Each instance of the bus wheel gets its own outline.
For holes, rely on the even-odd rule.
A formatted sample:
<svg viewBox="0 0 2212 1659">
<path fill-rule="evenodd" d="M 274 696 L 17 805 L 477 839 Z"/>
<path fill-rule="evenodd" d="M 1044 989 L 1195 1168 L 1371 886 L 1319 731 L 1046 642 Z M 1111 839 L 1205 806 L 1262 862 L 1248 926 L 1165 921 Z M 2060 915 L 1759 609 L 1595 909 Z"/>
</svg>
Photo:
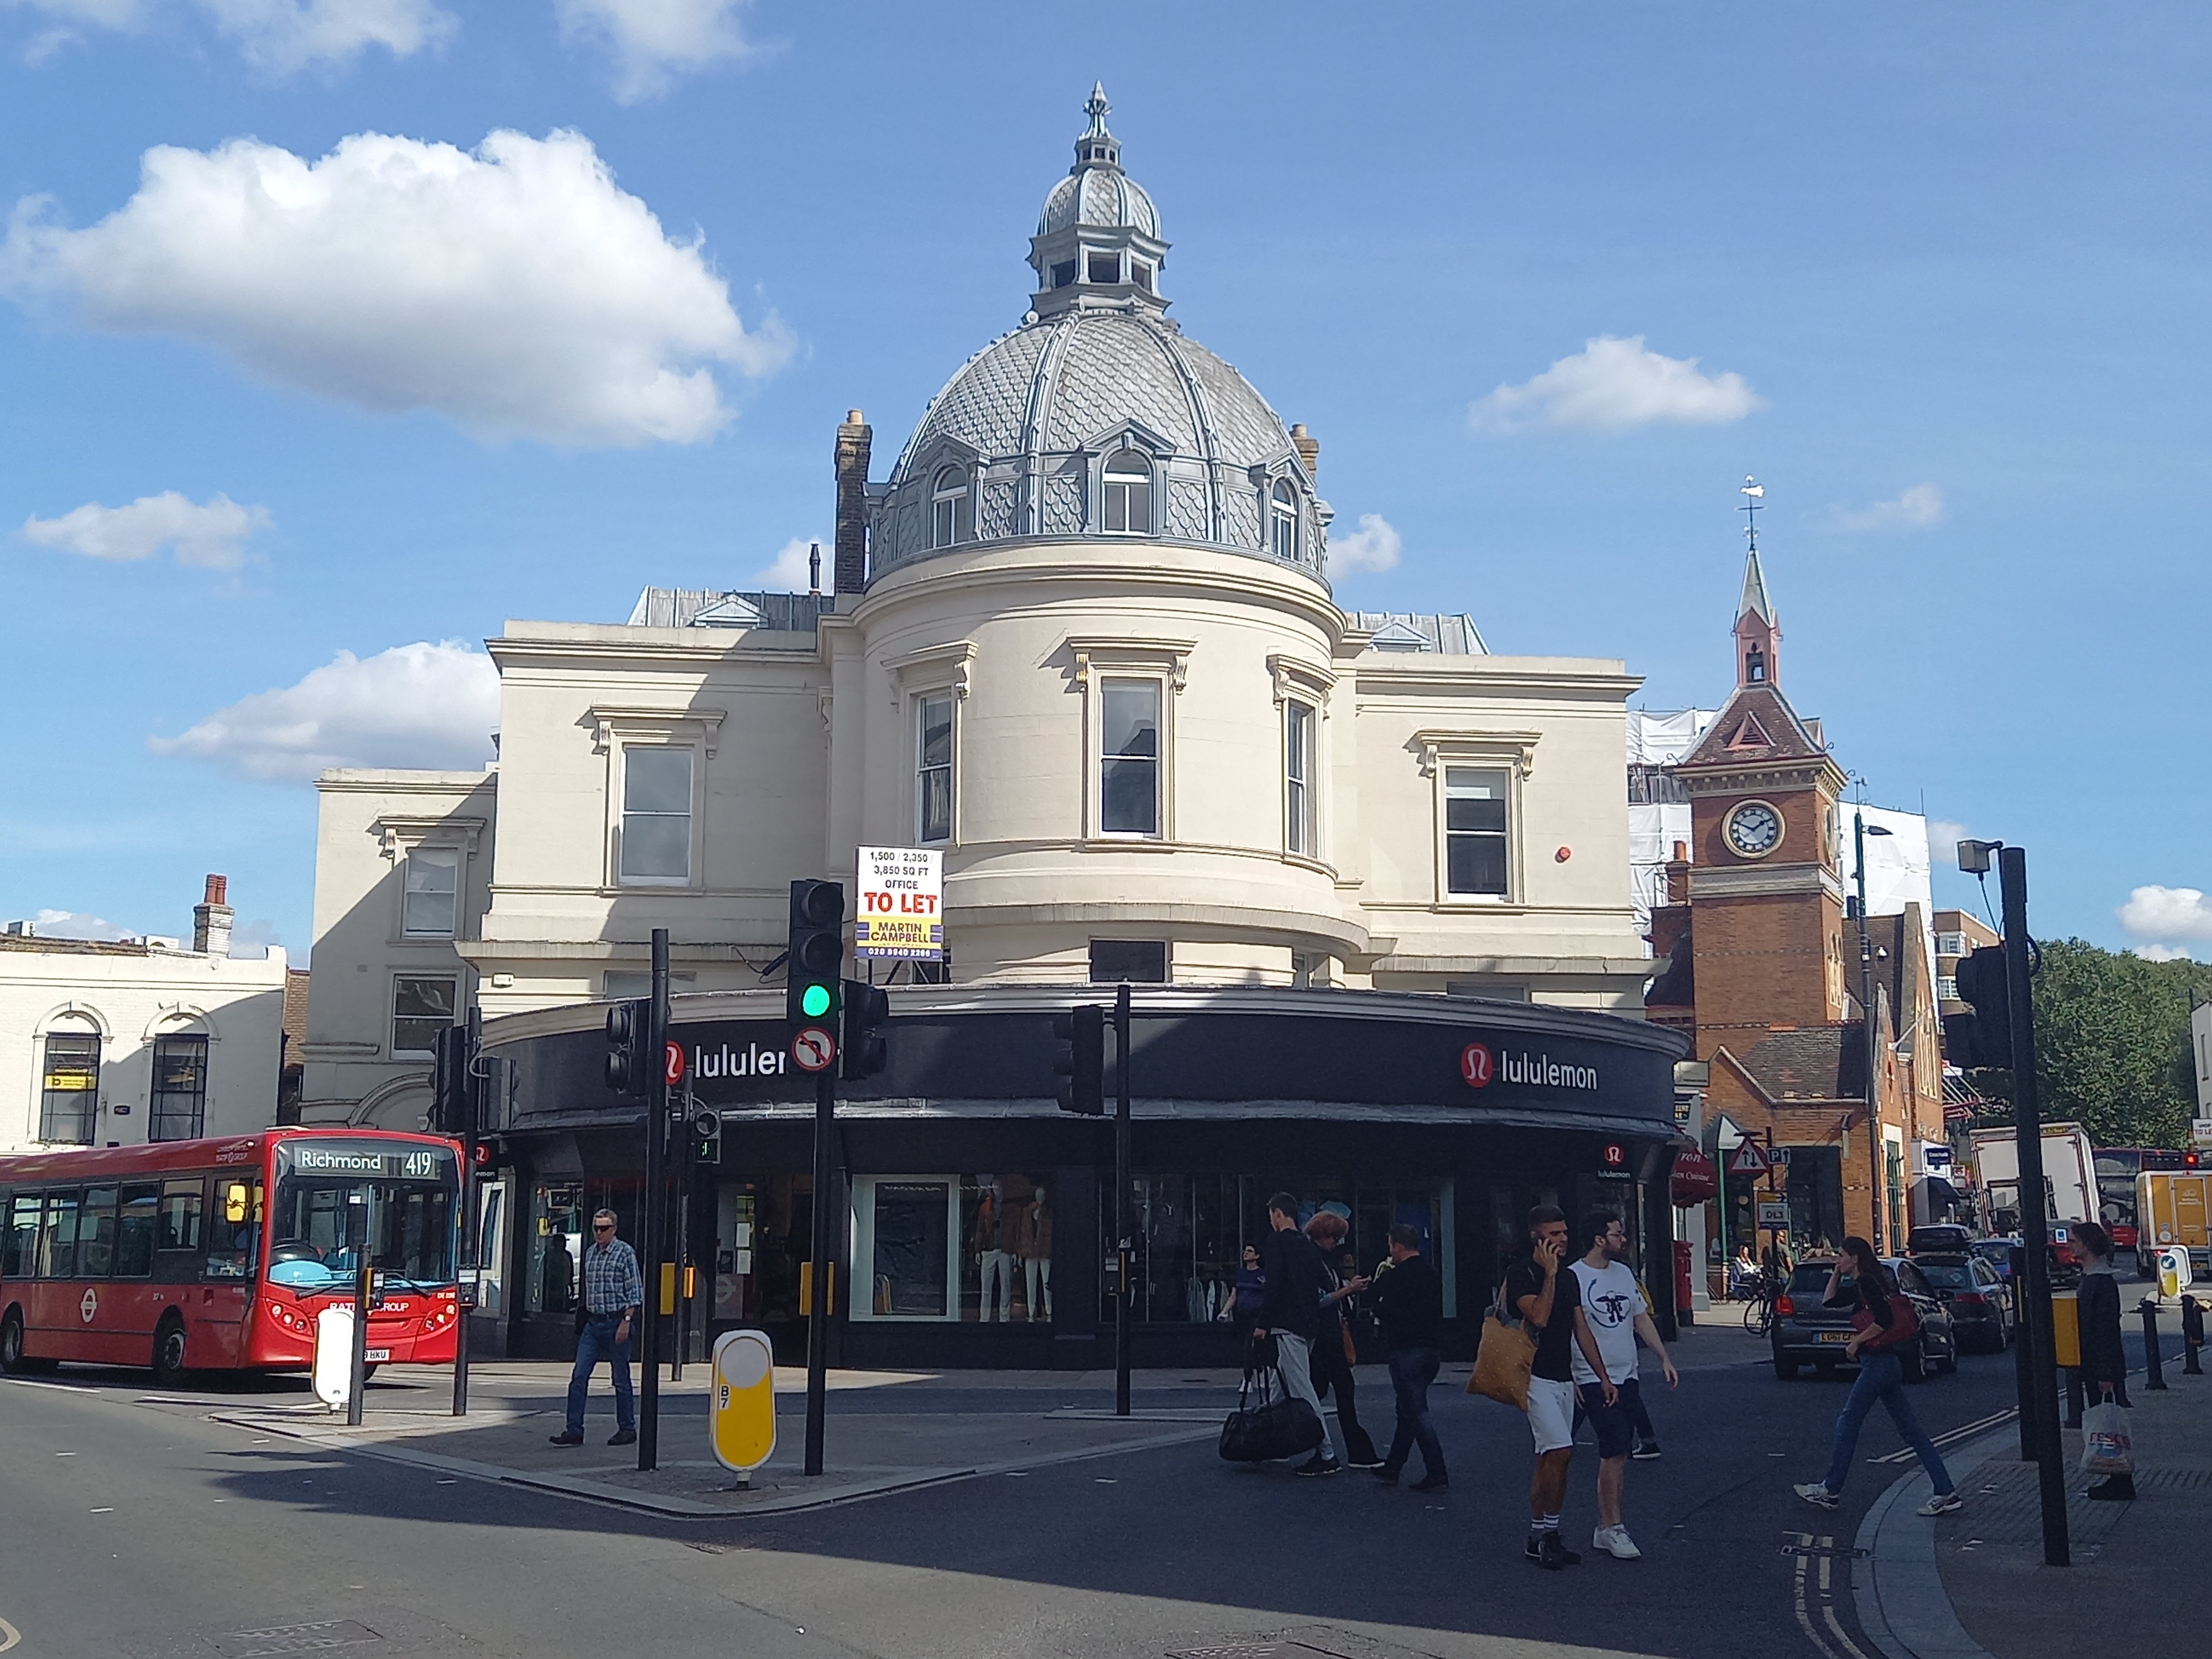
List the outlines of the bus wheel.
<svg viewBox="0 0 2212 1659">
<path fill-rule="evenodd" d="M 173 1313 L 163 1321 L 155 1335 L 152 1362 L 152 1369 L 156 1384 L 165 1388 L 182 1387 L 186 1380 L 185 1357 L 186 1339 L 183 1321 Z"/>
<path fill-rule="evenodd" d="M 23 1351 L 24 1345 L 23 1327 L 20 1311 L 11 1308 L 0 1322 L 0 1372 L 10 1375 L 18 1374 L 27 1369 Z"/>
</svg>

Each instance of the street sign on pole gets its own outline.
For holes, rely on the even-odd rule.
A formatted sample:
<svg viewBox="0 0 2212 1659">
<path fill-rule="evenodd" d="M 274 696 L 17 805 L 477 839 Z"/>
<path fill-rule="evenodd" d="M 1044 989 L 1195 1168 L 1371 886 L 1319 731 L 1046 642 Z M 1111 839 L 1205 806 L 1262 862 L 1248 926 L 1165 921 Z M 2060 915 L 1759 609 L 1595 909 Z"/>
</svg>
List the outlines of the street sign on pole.
<svg viewBox="0 0 2212 1659">
<path fill-rule="evenodd" d="M 1766 1173 L 1771 1166 L 1769 1159 L 1754 1141 L 1745 1139 L 1729 1158 L 1728 1167 L 1730 1174 L 1755 1176 Z"/>
<path fill-rule="evenodd" d="M 825 1073 L 834 1062 L 836 1051 L 836 1038 L 828 1030 L 819 1027 L 806 1027 L 799 1031 L 793 1039 L 793 1060 L 802 1071 L 811 1073 Z"/>
<path fill-rule="evenodd" d="M 1790 1212 L 1788 1202 L 1761 1202 L 1757 1207 L 1759 1228 L 1766 1231 L 1787 1231 L 1790 1224 Z"/>
</svg>

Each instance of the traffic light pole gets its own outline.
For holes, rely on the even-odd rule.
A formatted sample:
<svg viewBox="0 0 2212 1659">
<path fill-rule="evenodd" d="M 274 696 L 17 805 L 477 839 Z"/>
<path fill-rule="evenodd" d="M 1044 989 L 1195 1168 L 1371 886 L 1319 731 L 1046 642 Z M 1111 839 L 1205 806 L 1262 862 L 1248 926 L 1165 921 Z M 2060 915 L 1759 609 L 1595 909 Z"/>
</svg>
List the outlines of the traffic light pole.
<svg viewBox="0 0 2212 1659">
<path fill-rule="evenodd" d="M 815 1118 L 811 1285 L 808 1310 L 806 1407 L 804 1473 L 809 1476 L 823 1473 L 827 1343 L 830 1303 L 830 1287 L 835 1108 L 835 1067 L 826 1067 L 817 1074 Z"/>
<path fill-rule="evenodd" d="M 646 1112 L 644 1194 L 641 1205 L 642 1294 L 640 1314 L 641 1391 L 638 1435 L 638 1468 L 643 1472 L 657 1468 L 659 1395 L 658 1336 L 664 1224 L 668 1091 L 665 1051 L 669 1024 L 670 931 L 655 927 L 651 935 L 651 995 L 643 1051 Z"/>
<path fill-rule="evenodd" d="M 2015 1141 L 2024 1255 L 2025 1333 L 2031 1343 L 2030 1395 L 2020 1401 L 2024 1420 L 2033 1416 L 2046 1565 L 2064 1567 L 2070 1559 L 2048 1256 L 2049 1240 L 2031 987 L 2025 849 L 2006 846 L 1999 853 L 2003 935 L 2015 1100 Z"/>
<path fill-rule="evenodd" d="M 460 1214 L 459 1223 L 460 1269 L 469 1274 L 468 1283 L 458 1289 L 456 1299 L 456 1343 L 451 1415 L 462 1418 L 467 1414 L 469 1386 L 469 1334 L 477 1285 L 480 1283 L 476 1215 L 476 1156 L 484 1080 L 477 1071 L 482 1023 L 481 1009 L 470 1009 L 466 1058 L 462 1083 L 465 1116 L 459 1185 Z"/>
<path fill-rule="evenodd" d="M 1115 1014 L 1116 1037 L 1116 1092 L 1115 1137 L 1117 1261 L 1115 1312 L 1115 1415 L 1127 1418 L 1131 1413 L 1131 1369 L 1129 1312 L 1133 1256 L 1131 1195 L 1131 1072 L 1132 991 L 1126 980 L 1118 986 Z"/>
</svg>

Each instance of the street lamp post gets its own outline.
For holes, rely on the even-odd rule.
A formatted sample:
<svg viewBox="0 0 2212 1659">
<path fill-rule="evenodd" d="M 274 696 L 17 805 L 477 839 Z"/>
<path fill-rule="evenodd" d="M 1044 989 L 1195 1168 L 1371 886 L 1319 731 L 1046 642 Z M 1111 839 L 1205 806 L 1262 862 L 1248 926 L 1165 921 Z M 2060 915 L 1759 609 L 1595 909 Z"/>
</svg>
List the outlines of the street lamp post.
<svg viewBox="0 0 2212 1659">
<path fill-rule="evenodd" d="M 1867 1116 L 1869 1164 L 1870 1237 L 1879 1253 L 1885 1245 L 1883 1165 L 1879 1108 L 1879 1041 L 1873 998 L 1873 948 L 1868 910 L 1866 860 L 1866 836 L 1885 836 L 1893 833 L 1883 826 L 1866 824 L 1863 810 L 1854 810 L 1854 827 L 1856 910 L 1861 935 L 1860 996 L 1865 1051 L 1864 1094 Z"/>
</svg>

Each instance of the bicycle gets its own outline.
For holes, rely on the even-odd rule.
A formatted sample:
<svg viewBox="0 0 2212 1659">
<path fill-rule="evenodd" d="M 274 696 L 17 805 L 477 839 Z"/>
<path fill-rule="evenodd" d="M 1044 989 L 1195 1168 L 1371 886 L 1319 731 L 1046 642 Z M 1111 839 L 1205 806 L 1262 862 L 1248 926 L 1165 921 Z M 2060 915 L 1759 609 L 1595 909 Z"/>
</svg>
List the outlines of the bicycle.
<svg viewBox="0 0 2212 1659">
<path fill-rule="evenodd" d="M 1771 1332 L 1777 1316 L 1777 1305 L 1782 1287 L 1779 1279 L 1770 1272 L 1761 1272 L 1753 1297 L 1747 1303 L 1743 1317 L 1744 1329 L 1756 1336 L 1765 1336 Z"/>
</svg>

